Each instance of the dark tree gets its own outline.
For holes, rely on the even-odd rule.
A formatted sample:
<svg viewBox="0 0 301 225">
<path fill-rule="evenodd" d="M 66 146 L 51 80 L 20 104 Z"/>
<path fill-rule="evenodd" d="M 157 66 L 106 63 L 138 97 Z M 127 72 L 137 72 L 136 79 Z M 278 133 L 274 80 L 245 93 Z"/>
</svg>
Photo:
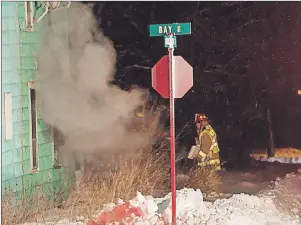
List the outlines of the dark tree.
<svg viewBox="0 0 301 225">
<path fill-rule="evenodd" d="M 193 114 L 197 112 L 205 112 L 210 118 L 219 136 L 223 158 L 237 162 L 246 153 L 245 149 L 250 148 L 262 147 L 271 149 L 282 146 L 291 146 L 300 147 L 301 111 L 301 97 L 296 96 L 296 90 L 301 88 L 301 79 L 299 61 L 301 46 L 300 41 L 301 27 L 299 23 L 301 4 L 288 2 L 184 2 L 96 2 L 94 12 L 105 35 L 109 36 L 113 41 L 118 54 L 118 63 L 114 83 L 124 89 L 129 88 L 133 84 L 150 89 L 153 97 L 163 104 L 168 104 L 168 101 L 162 99 L 151 87 L 151 68 L 167 51 L 164 47 L 162 38 L 149 38 L 148 25 L 154 23 L 191 22 L 193 29 L 192 36 L 178 36 L 178 47 L 174 54 L 183 56 L 194 68 L 194 86 L 183 98 L 176 101 L 176 109 L 178 132 L 189 121 L 193 119 Z M 191 143 L 192 135 L 188 136 L 182 140 L 188 147 Z M 191 134 L 193 129 L 188 130 Z"/>
</svg>

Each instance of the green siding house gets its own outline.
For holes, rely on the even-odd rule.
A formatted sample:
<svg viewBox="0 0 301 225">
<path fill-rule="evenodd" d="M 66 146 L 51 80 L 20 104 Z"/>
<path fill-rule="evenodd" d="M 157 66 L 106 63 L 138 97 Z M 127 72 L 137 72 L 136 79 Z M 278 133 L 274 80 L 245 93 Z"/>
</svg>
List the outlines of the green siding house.
<svg viewBox="0 0 301 225">
<path fill-rule="evenodd" d="M 50 196 L 55 192 L 61 190 L 65 183 L 64 172 L 62 168 L 55 166 L 54 153 L 54 143 L 51 129 L 43 122 L 37 110 L 37 104 L 35 86 L 35 82 L 37 67 L 35 55 L 36 44 L 38 28 L 39 23 L 33 26 L 34 16 L 40 15 L 41 20 L 46 14 L 42 3 L 36 2 L 2 2 L 2 10 L 1 14 L 2 24 L 2 72 L 2 125 L 2 196 L 9 192 L 19 199 L 29 196 L 36 192 L 36 188 L 40 188 L 43 192 Z M 33 13 L 29 13 L 31 9 Z"/>
</svg>

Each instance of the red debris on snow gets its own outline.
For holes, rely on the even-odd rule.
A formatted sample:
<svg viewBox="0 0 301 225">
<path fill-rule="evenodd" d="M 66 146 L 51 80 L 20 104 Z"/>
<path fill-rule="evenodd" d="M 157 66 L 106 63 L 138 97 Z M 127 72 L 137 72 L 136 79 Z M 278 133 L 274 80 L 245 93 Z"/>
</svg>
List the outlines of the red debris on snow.
<svg viewBox="0 0 301 225">
<path fill-rule="evenodd" d="M 97 225 L 95 221 L 91 220 L 90 219 L 87 223 L 87 225 Z"/>
<path fill-rule="evenodd" d="M 87 224 L 88 225 L 105 225 L 109 223 L 117 222 L 121 225 L 123 224 L 122 221 L 128 220 L 128 218 L 132 219 L 132 217 L 141 217 L 144 215 L 143 214 L 142 210 L 138 207 L 133 207 L 129 204 L 131 203 L 123 203 L 125 204 L 118 205 L 114 207 L 112 211 L 102 212 L 96 220 L 97 221 L 91 220 L 89 220 Z"/>
</svg>

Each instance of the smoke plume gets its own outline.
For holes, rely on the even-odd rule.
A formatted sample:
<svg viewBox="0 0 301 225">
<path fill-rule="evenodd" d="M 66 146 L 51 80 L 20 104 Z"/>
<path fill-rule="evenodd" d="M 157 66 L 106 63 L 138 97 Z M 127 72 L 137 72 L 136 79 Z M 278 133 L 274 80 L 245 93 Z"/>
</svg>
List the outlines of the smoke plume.
<svg viewBox="0 0 301 225">
<path fill-rule="evenodd" d="M 133 111 L 142 103 L 142 92 L 137 89 L 127 92 L 109 84 L 113 77 L 115 71 L 116 53 L 112 43 L 99 29 L 90 8 L 74 1 L 68 9 L 59 9 L 50 13 L 41 25 L 38 51 L 37 56 L 38 60 L 39 80 L 38 96 L 40 104 L 40 110 L 42 117 L 46 123 L 60 131 L 63 135 L 65 140 L 64 148 L 69 150 L 90 152 L 99 151 L 128 150 L 142 148 L 150 143 L 151 131 L 157 125 L 153 124 L 147 132 L 142 132 L 138 129 L 130 129 L 133 117 Z"/>
</svg>

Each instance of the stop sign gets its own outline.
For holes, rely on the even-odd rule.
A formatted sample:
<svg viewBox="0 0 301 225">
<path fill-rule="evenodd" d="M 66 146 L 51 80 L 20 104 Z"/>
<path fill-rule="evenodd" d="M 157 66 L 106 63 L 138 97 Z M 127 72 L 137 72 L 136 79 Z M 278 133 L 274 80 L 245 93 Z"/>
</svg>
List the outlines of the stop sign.
<svg viewBox="0 0 301 225">
<path fill-rule="evenodd" d="M 193 85 L 193 68 L 180 56 L 174 56 L 174 78 L 173 76 L 174 82 L 174 98 L 182 98 Z M 168 56 L 163 56 L 158 62 L 152 69 L 152 85 L 155 90 L 164 98 L 169 98 L 169 69 Z"/>
</svg>

